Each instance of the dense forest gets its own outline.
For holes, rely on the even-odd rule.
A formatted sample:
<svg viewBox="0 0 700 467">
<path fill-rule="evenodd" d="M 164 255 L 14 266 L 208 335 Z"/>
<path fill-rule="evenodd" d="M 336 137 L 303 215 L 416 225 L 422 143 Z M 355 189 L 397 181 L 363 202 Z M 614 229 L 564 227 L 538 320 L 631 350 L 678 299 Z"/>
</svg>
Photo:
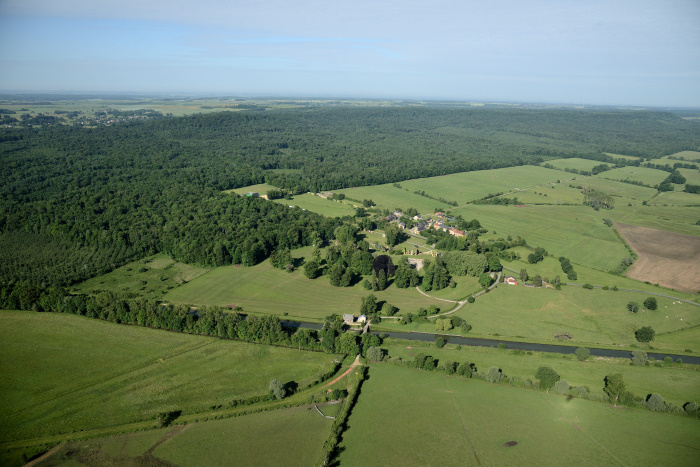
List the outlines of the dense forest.
<svg viewBox="0 0 700 467">
<path fill-rule="evenodd" d="M 277 250 L 315 244 L 332 238 L 339 221 L 274 203 L 223 194 L 223 190 L 264 182 L 295 192 L 328 190 L 459 172 L 538 163 L 551 158 L 578 157 L 607 161 L 604 151 L 653 158 L 683 150 L 700 150 L 699 125 L 667 113 L 649 112 L 495 109 L 373 108 L 325 108 L 245 112 L 227 112 L 132 122 L 93 128 L 73 126 L 0 129 L 0 156 L 3 169 L 0 182 L 0 282 L 28 281 L 34 284 L 70 285 L 154 252 L 165 252 L 182 261 L 207 265 L 256 264 Z"/>
</svg>

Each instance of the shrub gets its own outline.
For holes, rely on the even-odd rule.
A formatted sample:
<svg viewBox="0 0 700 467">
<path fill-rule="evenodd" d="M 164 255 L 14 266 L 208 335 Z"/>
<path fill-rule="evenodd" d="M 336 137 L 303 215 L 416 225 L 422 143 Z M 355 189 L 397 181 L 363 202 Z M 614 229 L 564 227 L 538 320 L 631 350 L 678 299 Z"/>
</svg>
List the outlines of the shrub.
<svg viewBox="0 0 700 467">
<path fill-rule="evenodd" d="M 378 362 L 383 360 L 384 356 L 384 352 L 381 348 L 374 346 L 375 347 L 370 347 L 367 351 L 367 359 L 371 361 L 375 361 Z"/>
<path fill-rule="evenodd" d="M 473 303 L 475 302 L 475 298 L 473 296 L 469 296 L 467 300 L 468 303 Z"/>
<path fill-rule="evenodd" d="M 590 350 L 587 348 L 581 347 L 576 349 L 575 354 L 579 361 L 583 361 L 587 360 L 590 356 Z"/>
<path fill-rule="evenodd" d="M 499 349 L 506 349 L 507 347 L 507 345 L 503 343 L 499 343 L 497 347 Z"/>
<path fill-rule="evenodd" d="M 490 368 L 489 368 L 488 372 L 485 377 L 486 381 L 487 381 L 491 383 L 497 383 L 502 381 L 505 377 L 505 376 L 502 372 L 498 367 L 492 367 Z"/>
<path fill-rule="evenodd" d="M 286 390 L 283 383 L 277 379 L 273 379 L 270 383 L 270 390 L 276 399 L 283 399 L 286 394 Z"/>
<path fill-rule="evenodd" d="M 554 391 L 560 394 L 565 394 L 569 391 L 570 387 L 567 381 L 562 379 L 561 379 L 554 384 Z"/>
<path fill-rule="evenodd" d="M 664 411 L 666 408 L 666 404 L 662 396 L 656 393 L 649 395 L 646 402 L 647 406 L 650 410 L 659 411 Z"/>
<path fill-rule="evenodd" d="M 589 290 L 593 289 L 593 285 L 589 283 L 587 283 L 583 285 L 584 290 L 585 289 L 589 289 Z"/>
<path fill-rule="evenodd" d="M 697 416 L 699 407 L 697 403 L 693 402 L 687 402 L 683 407 L 686 413 L 690 414 L 688 415 Z"/>
<path fill-rule="evenodd" d="M 647 353 L 643 351 L 633 351 L 632 353 L 631 364 L 634 365 L 638 366 L 642 366 L 646 365 L 647 361 Z"/>
<path fill-rule="evenodd" d="M 445 346 L 447 342 L 447 341 L 444 337 L 440 336 L 436 336 L 435 341 L 436 346 L 437 348 L 441 348 Z"/>
<path fill-rule="evenodd" d="M 673 362 L 673 361 L 672 357 L 668 356 L 664 358 L 664 363 L 668 363 L 669 364 Z"/>
<path fill-rule="evenodd" d="M 653 341 L 655 337 L 655 331 L 651 327 L 647 326 L 641 328 L 635 332 L 635 336 L 638 341 L 643 343 L 647 343 Z"/>
</svg>

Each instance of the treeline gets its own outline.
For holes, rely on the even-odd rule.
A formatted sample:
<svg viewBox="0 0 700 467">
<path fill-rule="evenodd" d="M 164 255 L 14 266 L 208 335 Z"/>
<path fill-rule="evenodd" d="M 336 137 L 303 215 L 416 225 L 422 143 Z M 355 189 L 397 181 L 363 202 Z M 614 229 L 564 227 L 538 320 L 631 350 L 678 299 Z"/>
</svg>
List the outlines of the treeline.
<svg viewBox="0 0 700 467">
<path fill-rule="evenodd" d="M 331 353 L 358 354 L 363 346 L 367 347 L 381 345 L 381 337 L 371 334 L 358 335 L 343 331 L 343 321 L 339 315 L 331 315 L 327 317 L 321 330 L 284 327 L 279 317 L 271 315 L 256 316 L 243 314 L 241 309 L 229 310 L 216 306 L 192 308 L 188 305 L 165 304 L 155 301 L 117 295 L 111 292 L 103 292 L 95 296 L 81 295 L 72 295 L 60 287 L 41 288 L 25 282 L 7 286 L 0 286 L 0 308 L 73 314 L 120 324 L 128 324 L 191 334 L 201 335 Z"/>
</svg>

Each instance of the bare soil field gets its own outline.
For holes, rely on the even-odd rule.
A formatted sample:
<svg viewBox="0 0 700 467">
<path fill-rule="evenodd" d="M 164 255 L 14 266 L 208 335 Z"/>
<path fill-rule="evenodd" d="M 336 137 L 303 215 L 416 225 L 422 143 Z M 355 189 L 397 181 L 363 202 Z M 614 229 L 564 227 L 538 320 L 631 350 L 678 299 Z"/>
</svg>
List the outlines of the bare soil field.
<svg viewBox="0 0 700 467">
<path fill-rule="evenodd" d="M 616 228 L 640 257 L 625 275 L 631 278 L 654 283 L 685 292 L 694 293 L 700 291 L 700 237 L 696 237 L 631 225 L 616 223 Z"/>
</svg>

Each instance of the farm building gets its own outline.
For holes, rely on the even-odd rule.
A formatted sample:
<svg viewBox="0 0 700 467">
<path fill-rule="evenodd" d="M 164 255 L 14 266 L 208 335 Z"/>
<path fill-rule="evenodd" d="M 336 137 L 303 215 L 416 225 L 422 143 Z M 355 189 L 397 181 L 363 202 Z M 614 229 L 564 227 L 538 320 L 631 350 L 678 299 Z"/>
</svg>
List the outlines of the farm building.
<svg viewBox="0 0 700 467">
<path fill-rule="evenodd" d="M 344 324 L 351 325 L 355 323 L 355 319 L 354 315 L 350 314 L 343 314 L 343 320 Z"/>
<path fill-rule="evenodd" d="M 512 276 L 508 276 L 505 280 L 505 283 L 509 285 L 518 285 L 518 283 L 516 279 Z"/>
</svg>

